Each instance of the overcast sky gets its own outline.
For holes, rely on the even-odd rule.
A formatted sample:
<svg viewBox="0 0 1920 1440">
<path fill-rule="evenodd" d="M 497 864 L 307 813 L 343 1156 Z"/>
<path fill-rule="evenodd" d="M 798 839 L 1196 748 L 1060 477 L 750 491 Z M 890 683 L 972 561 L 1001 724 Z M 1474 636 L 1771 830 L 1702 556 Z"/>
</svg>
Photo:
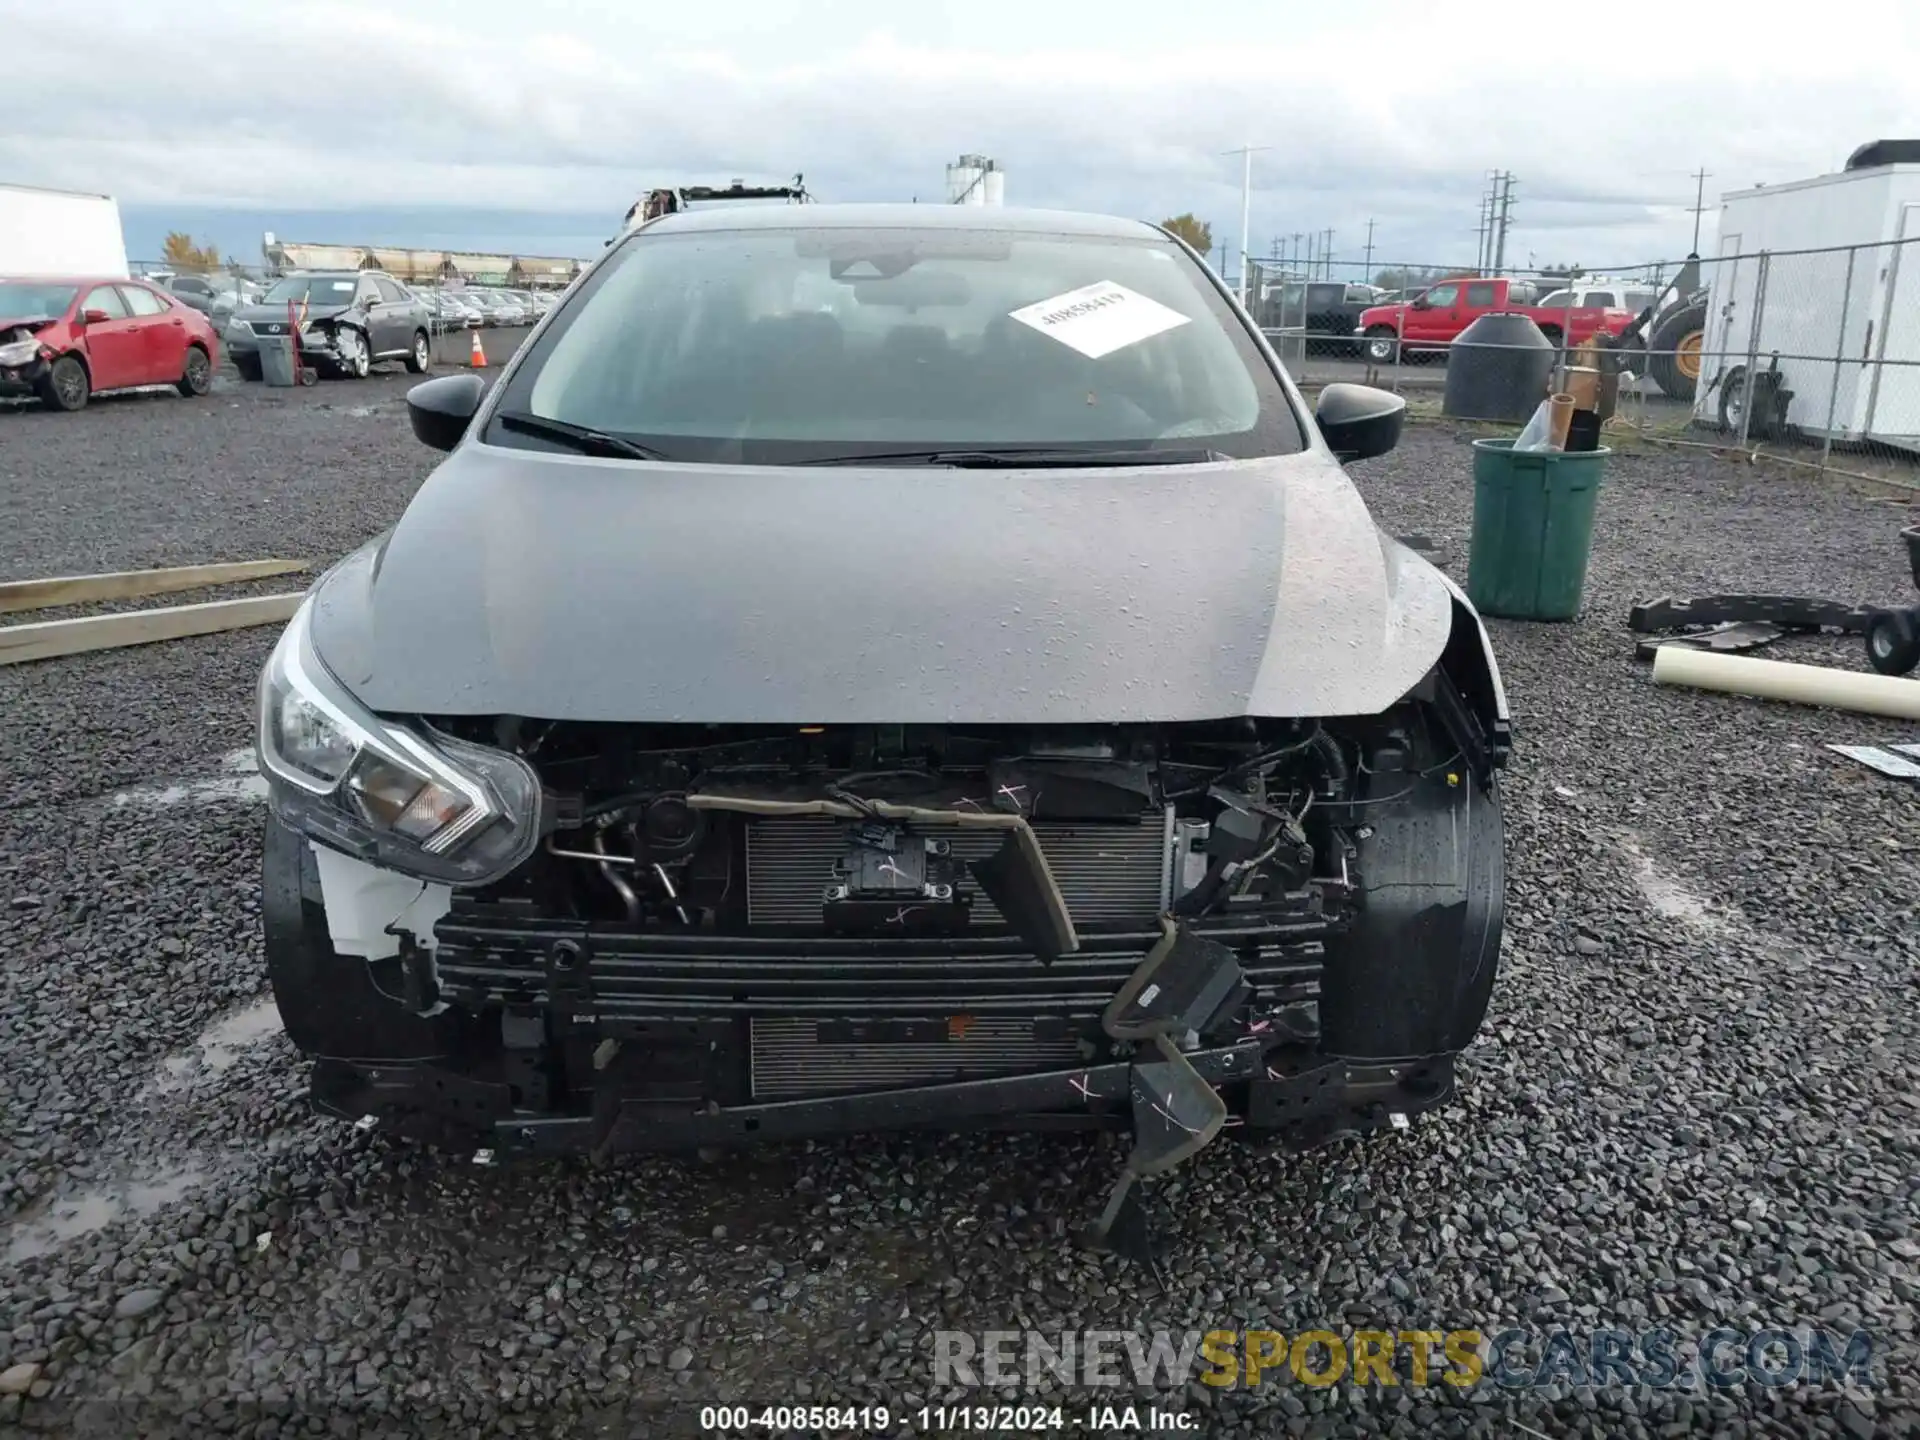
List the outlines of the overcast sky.
<svg viewBox="0 0 1920 1440">
<path fill-rule="evenodd" d="M 1584 8 L 1472 0 L 1441 4 L 966 0 L 592 4 L 585 0 L 199 1 L 95 0 L 84 20 L 39 0 L 0 0 L 13 122 L 0 133 L 0 181 L 108 191 L 139 212 L 284 214 L 300 238 L 351 240 L 305 212 L 395 209 L 434 230 L 433 206 L 537 212 L 529 231 L 552 233 L 555 216 L 617 218 L 644 186 L 803 173 L 820 200 L 943 199 L 944 165 L 966 150 L 993 155 L 1005 170 L 1008 203 L 1104 210 L 1153 219 L 1192 209 L 1238 254 L 1241 144 L 1272 147 L 1254 156 L 1253 252 L 1267 254 L 1276 237 L 1333 228 L 1335 257 L 1357 259 L 1373 217 L 1376 262 L 1471 260 L 1478 196 L 1495 166 L 1517 175 L 1509 261 L 1612 263 L 1684 252 L 1692 231 L 1693 169 L 1706 167 L 1708 193 L 1830 172 L 1863 140 L 1920 132 L 1920 5 L 1837 0 L 1768 21 L 1749 3 L 1613 8 L 1616 21 L 1570 18 Z"/>
</svg>

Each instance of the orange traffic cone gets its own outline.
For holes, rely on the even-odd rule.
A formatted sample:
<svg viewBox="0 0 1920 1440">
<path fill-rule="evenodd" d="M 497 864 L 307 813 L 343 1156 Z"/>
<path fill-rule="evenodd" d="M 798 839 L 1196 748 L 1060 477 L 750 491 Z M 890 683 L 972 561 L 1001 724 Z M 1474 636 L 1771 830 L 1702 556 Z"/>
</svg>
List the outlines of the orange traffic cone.
<svg viewBox="0 0 1920 1440">
<path fill-rule="evenodd" d="M 476 369 L 486 368 L 487 362 L 478 329 L 471 331 L 470 367 Z"/>
</svg>

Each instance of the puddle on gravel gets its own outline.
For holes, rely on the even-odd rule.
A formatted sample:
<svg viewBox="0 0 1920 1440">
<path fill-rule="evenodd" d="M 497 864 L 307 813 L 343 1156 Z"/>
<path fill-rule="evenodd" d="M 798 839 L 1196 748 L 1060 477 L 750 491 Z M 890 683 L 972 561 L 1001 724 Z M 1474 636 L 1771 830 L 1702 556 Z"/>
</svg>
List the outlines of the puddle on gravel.
<svg viewBox="0 0 1920 1440">
<path fill-rule="evenodd" d="M 115 807 L 137 806 L 163 808 L 181 804 L 245 803 L 263 800 L 267 793 L 266 780 L 259 774 L 254 750 L 250 748 L 231 752 L 221 758 L 222 774 L 212 777 L 157 786 L 143 786 L 113 794 L 112 802 Z"/>
<path fill-rule="evenodd" d="M 202 1072 L 220 1074 L 235 1064 L 246 1051 L 282 1032 L 282 1023 L 276 1004 L 270 995 L 220 1018 L 208 1027 L 190 1047 L 167 1057 L 160 1062 L 160 1072 L 148 1091 L 163 1093 L 180 1089 L 192 1075 Z"/>
<path fill-rule="evenodd" d="M 8 1265 L 48 1253 L 74 1238 L 97 1232 L 121 1220 L 148 1216 L 181 1199 L 208 1180 L 207 1174 L 193 1165 L 184 1165 L 121 1184 L 104 1185 L 53 1201 L 37 1216 L 8 1227 L 5 1256 Z"/>
<path fill-rule="evenodd" d="M 1625 838 L 1620 845 L 1629 862 L 1633 877 L 1649 906 L 1660 916 L 1704 931 L 1719 931 L 1725 926 L 1704 901 L 1678 881 L 1663 873 L 1633 838 Z"/>
</svg>

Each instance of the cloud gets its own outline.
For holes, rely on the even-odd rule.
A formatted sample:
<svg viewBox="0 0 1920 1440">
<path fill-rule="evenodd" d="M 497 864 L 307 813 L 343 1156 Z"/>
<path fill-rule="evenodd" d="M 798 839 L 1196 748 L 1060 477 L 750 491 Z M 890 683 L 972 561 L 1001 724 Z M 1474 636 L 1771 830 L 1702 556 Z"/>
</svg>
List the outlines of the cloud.
<svg viewBox="0 0 1920 1440">
<path fill-rule="evenodd" d="M 1899 6 L 1870 6 L 1848 27 L 1808 27 L 1786 48 L 1747 23 L 1705 13 L 1698 36 L 1653 40 L 1584 25 L 1562 43 L 1535 8 L 1492 0 L 1470 7 L 1351 6 L 1335 15 L 1224 3 L 1203 17 L 1141 5 L 1018 7 L 991 0 L 925 12 L 818 0 L 808 8 L 749 3 L 670 22 L 615 16 L 554 0 L 537 8 L 486 0 L 389 8 L 329 0 L 311 5 L 114 6 L 118 19 L 77 26 L 46 8 L 15 7 L 8 23 L 11 101 L 37 122 L 0 138 L 0 174 L 21 182 L 112 191 L 128 204 L 300 209 L 457 206 L 618 216 L 644 186 L 804 173 L 822 199 L 942 199 L 942 165 L 963 150 L 991 153 L 1007 168 L 1009 200 L 1155 217 L 1191 209 L 1238 247 L 1240 143 L 1272 146 L 1255 157 L 1254 250 L 1266 253 L 1275 237 L 1334 228 L 1336 253 L 1358 257 L 1369 217 L 1380 257 L 1442 261 L 1472 256 L 1478 196 L 1494 166 L 1516 172 L 1513 254 L 1529 248 L 1590 262 L 1672 252 L 1690 235 L 1691 170 L 1705 164 L 1715 190 L 1830 171 L 1863 139 L 1917 132 L 1915 24 Z M 1871 65 L 1850 37 L 1875 33 Z"/>
</svg>

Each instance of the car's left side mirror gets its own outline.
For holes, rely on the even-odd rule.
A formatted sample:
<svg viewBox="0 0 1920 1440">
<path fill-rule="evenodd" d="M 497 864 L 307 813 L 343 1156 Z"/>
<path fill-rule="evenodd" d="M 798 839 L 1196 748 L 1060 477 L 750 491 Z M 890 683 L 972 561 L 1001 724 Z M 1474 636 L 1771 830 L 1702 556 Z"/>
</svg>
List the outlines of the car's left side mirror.
<svg viewBox="0 0 1920 1440">
<path fill-rule="evenodd" d="M 85 309 L 80 318 L 83 323 L 88 325 L 109 322 L 113 317 L 105 310 L 97 307 Z"/>
<path fill-rule="evenodd" d="M 459 443 L 474 416 L 487 389 L 486 382 L 478 375 L 470 372 L 450 375 L 423 382 L 409 390 L 406 397 L 411 428 L 417 439 L 435 449 L 449 451 Z"/>
<path fill-rule="evenodd" d="M 1343 463 L 1384 455 L 1395 448 L 1400 437 L 1407 406 L 1402 396 L 1372 387 L 1342 382 L 1325 385 L 1316 403 L 1315 422 L 1326 444 Z"/>
</svg>

